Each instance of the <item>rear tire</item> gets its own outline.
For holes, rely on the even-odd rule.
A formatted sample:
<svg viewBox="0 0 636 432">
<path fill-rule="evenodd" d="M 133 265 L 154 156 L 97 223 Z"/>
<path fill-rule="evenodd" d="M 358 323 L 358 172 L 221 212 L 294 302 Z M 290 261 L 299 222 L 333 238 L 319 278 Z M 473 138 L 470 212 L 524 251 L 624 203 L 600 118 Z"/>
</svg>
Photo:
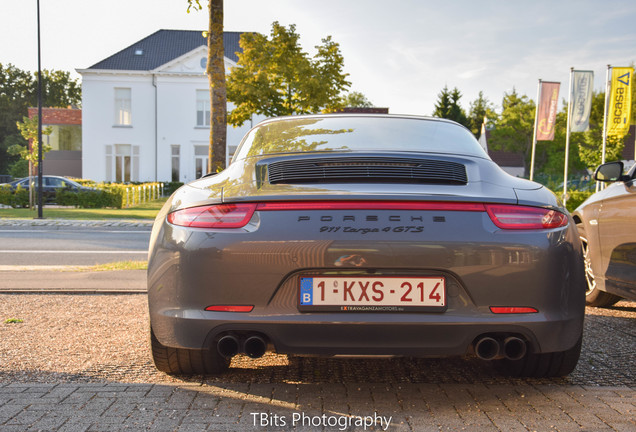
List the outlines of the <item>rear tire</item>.
<svg viewBox="0 0 636 432">
<path fill-rule="evenodd" d="M 518 377 L 532 377 L 536 378 L 551 377 L 558 377 L 570 374 L 575 368 L 578 362 L 580 355 L 582 343 L 582 334 L 576 344 L 571 348 L 565 351 L 546 353 L 529 353 L 520 360 L 511 360 L 505 359 L 495 361 L 495 367 L 499 373 L 509 376 Z"/>
<path fill-rule="evenodd" d="M 219 374 L 228 369 L 230 360 L 224 358 L 215 350 L 197 350 L 167 347 L 161 344 L 156 337 L 151 326 L 150 333 L 150 342 L 152 355 L 154 363 L 157 369 L 168 374 L 189 375 L 208 375 Z"/>
<path fill-rule="evenodd" d="M 592 269 L 590 253 L 589 253 L 587 237 L 583 228 L 579 225 L 579 232 L 584 260 L 586 289 L 586 306 L 603 307 L 607 307 L 611 306 L 622 299 L 621 297 L 602 291 L 598 289 L 595 276 Z"/>
</svg>

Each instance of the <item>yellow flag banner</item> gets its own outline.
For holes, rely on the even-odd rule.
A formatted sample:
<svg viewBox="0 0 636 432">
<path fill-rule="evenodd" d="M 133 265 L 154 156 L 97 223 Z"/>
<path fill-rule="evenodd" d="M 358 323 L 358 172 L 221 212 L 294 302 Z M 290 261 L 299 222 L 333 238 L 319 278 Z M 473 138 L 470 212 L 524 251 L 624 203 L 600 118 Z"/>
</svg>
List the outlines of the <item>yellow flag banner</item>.
<svg viewBox="0 0 636 432">
<path fill-rule="evenodd" d="M 612 68 L 610 103 L 608 114 L 608 136 L 625 136 L 629 131 L 631 115 L 631 87 L 633 79 L 634 70 L 630 67 L 623 67 L 619 68 Z"/>
</svg>

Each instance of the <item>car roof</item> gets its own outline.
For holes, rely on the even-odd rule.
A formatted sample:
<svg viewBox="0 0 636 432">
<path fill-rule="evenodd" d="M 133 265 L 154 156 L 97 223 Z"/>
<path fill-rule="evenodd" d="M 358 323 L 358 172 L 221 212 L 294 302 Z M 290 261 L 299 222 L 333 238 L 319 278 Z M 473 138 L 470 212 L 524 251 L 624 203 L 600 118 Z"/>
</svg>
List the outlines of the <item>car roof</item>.
<svg viewBox="0 0 636 432">
<path fill-rule="evenodd" d="M 315 118 L 318 119 L 339 117 L 342 118 L 389 118 L 410 119 L 430 121 L 447 123 L 456 125 L 462 127 L 466 127 L 452 120 L 437 117 L 405 114 L 392 114 L 370 113 L 328 113 L 326 114 L 318 114 L 296 115 L 276 117 L 268 118 L 258 123 L 255 127 L 261 125 L 280 121 L 304 119 L 311 119 Z"/>
</svg>

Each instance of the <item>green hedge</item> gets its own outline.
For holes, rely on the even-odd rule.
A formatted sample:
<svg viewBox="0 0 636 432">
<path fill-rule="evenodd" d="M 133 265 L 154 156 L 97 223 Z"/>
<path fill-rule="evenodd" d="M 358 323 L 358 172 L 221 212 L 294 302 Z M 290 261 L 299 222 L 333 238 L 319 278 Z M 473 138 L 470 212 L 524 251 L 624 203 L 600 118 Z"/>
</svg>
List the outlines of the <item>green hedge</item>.
<svg viewBox="0 0 636 432">
<path fill-rule="evenodd" d="M 568 197 L 566 202 L 566 206 L 568 211 L 572 212 L 590 196 L 595 192 L 593 191 L 586 191 L 572 190 L 568 190 Z"/>
<path fill-rule="evenodd" d="M 105 190 L 84 191 L 76 192 L 61 189 L 56 192 L 55 202 L 59 205 L 66 206 L 72 206 L 82 208 L 104 208 L 108 207 L 115 208 L 122 208 L 123 202 L 121 194 Z"/>
<path fill-rule="evenodd" d="M 7 186 L 0 186 L 0 204 L 6 205 L 10 206 L 14 208 L 25 208 L 29 206 L 29 194 L 28 190 L 18 186 L 15 191 L 11 190 L 10 186 L 6 185 Z"/>
<path fill-rule="evenodd" d="M 167 182 L 169 183 L 164 183 L 164 188 L 163 192 L 164 196 L 169 196 L 173 194 L 177 189 L 184 185 L 184 183 L 182 182 Z"/>
</svg>

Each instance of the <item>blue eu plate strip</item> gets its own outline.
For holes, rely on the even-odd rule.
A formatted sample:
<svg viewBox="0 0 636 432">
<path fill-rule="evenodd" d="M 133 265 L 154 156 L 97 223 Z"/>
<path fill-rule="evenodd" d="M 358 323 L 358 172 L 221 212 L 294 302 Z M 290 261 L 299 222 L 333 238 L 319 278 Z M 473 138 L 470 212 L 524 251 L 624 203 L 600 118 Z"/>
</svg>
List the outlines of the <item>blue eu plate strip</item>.
<svg viewBox="0 0 636 432">
<path fill-rule="evenodd" d="M 301 278 L 300 287 L 300 305 L 313 305 L 313 278 Z"/>
</svg>

